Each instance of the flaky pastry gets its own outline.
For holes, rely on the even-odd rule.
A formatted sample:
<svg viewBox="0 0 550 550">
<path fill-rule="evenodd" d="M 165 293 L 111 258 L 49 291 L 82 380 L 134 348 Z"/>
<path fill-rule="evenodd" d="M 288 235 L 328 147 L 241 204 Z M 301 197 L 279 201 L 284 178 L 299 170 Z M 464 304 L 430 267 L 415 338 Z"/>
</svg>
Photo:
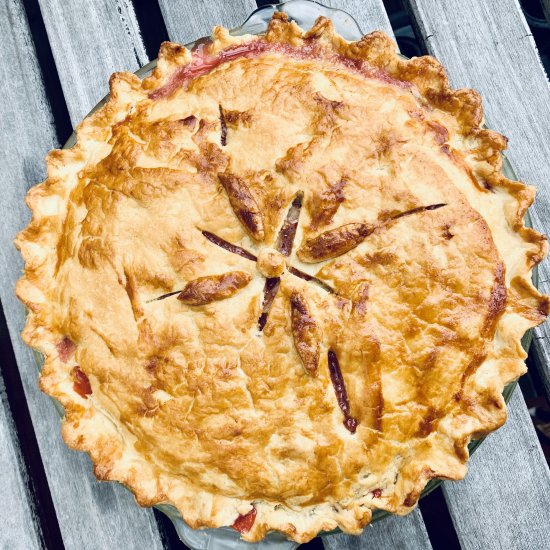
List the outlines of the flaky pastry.
<svg viewBox="0 0 550 550">
<path fill-rule="evenodd" d="M 107 105 L 78 125 L 76 146 L 47 155 L 48 179 L 27 193 L 33 221 L 16 239 L 27 265 L 16 291 L 30 312 L 23 339 L 45 355 L 40 387 L 64 406 L 63 436 L 69 447 L 90 453 L 98 479 L 120 481 L 133 491 L 140 505 L 172 503 L 192 528 L 233 525 L 247 541 L 257 541 L 274 529 L 301 543 L 337 527 L 347 533 L 359 534 L 377 508 L 404 515 L 414 507 L 428 479 L 460 479 L 466 474 L 469 441 L 501 427 L 507 417 L 502 388 L 525 371 L 521 336 L 547 317 L 550 302 L 533 287 L 529 273 L 547 252 L 546 239 L 522 222 L 536 191 L 500 173 L 506 138 L 482 127 L 481 97 L 471 89 L 452 90 L 442 67 L 433 57 L 401 59 L 391 38 L 378 31 L 347 43 L 323 17 L 306 33 L 283 14 L 275 14 L 266 35 L 233 37 L 222 27 L 214 28 L 213 41 L 192 51 L 170 42 L 162 45 L 156 70 L 144 80 L 126 72 L 112 75 Z"/>
</svg>

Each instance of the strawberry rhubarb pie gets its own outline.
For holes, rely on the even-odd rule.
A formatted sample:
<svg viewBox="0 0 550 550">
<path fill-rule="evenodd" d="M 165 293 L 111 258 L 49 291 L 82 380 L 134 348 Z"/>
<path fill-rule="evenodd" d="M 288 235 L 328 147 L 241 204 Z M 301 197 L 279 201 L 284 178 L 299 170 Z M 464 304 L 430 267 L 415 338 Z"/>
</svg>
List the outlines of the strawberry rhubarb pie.
<svg viewBox="0 0 550 550">
<path fill-rule="evenodd" d="M 465 476 L 469 442 L 501 426 L 507 417 L 502 388 L 525 371 L 521 336 L 546 318 L 550 303 L 531 285 L 530 271 L 546 254 L 546 239 L 522 223 L 535 190 L 500 173 L 505 137 L 482 127 L 481 99 L 472 89 L 451 90 L 442 66 L 431 57 L 401 59 L 392 40 L 379 31 L 349 43 L 336 33 L 330 20 L 322 18 L 306 33 L 283 14 L 274 15 L 266 35 L 233 37 L 225 28 L 215 28 L 212 41 L 191 51 L 172 43 L 163 44 L 155 72 L 143 80 L 127 72 L 112 75 L 109 102 L 79 125 L 76 146 L 48 154 L 48 180 L 30 190 L 27 200 L 34 218 L 16 239 L 27 265 L 16 291 L 30 312 L 23 339 L 46 357 L 40 387 L 64 406 L 63 436 L 69 447 L 90 453 L 98 479 L 120 481 L 132 490 L 141 506 L 170 502 L 192 528 L 234 526 L 246 541 L 260 541 L 272 529 L 300 542 L 332 529 L 359 534 L 376 508 L 403 515 L 414 507 L 426 483 L 433 478 L 459 479 Z"/>
</svg>

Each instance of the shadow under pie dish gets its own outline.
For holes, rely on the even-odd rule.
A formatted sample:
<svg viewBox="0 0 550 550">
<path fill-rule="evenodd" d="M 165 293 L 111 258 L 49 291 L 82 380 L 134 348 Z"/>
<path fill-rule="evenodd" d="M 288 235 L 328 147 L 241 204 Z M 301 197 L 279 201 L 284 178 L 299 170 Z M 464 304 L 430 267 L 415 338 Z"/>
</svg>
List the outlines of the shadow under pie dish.
<svg viewBox="0 0 550 550">
<path fill-rule="evenodd" d="M 402 515 L 413 508 L 426 482 L 434 478 L 459 479 L 465 475 L 469 440 L 498 428 L 507 417 L 501 389 L 525 371 L 520 337 L 548 315 L 548 300 L 530 284 L 530 270 L 546 255 L 546 239 L 523 225 L 523 217 L 534 196 L 534 189 L 504 177 L 500 171 L 505 138 L 482 127 L 481 101 L 473 90 L 450 90 L 442 67 L 431 57 L 402 60 L 390 38 L 377 31 L 351 44 L 340 37 L 324 17 L 306 34 L 282 14 L 275 15 L 265 36 L 234 36 L 216 27 L 212 44 L 201 44 L 193 54 L 179 45 L 163 44 L 156 71 L 144 80 L 125 72 L 113 75 L 109 102 L 79 126 L 77 146 L 48 155 L 48 179 L 28 193 L 34 220 L 16 239 L 27 264 L 16 291 L 30 311 L 23 338 L 46 356 L 40 386 L 66 408 L 62 435 L 71 447 L 90 453 L 98 478 L 124 482 L 142 505 L 172 503 L 192 528 L 234 525 L 245 540 L 258 541 L 273 529 L 300 543 L 333 528 L 359 534 L 377 508 Z"/>
</svg>

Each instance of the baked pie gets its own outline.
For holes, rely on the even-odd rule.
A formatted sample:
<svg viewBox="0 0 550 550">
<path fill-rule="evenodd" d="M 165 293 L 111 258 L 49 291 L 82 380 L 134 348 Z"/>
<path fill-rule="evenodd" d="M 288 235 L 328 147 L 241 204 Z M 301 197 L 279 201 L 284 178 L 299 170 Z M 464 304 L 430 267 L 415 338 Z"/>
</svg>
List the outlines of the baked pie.
<svg viewBox="0 0 550 550">
<path fill-rule="evenodd" d="M 505 137 L 482 127 L 481 101 L 475 90 L 450 88 L 442 66 L 433 58 L 400 59 L 391 38 L 377 31 L 351 43 L 336 34 L 330 20 L 322 18 L 306 33 L 283 14 L 275 14 L 266 35 L 233 37 L 225 28 L 215 27 L 212 41 L 191 51 L 172 43 L 163 43 L 155 72 L 143 81 L 128 72 L 112 75 L 109 103 L 79 125 L 77 146 L 47 155 L 48 179 L 27 194 L 33 221 L 16 239 L 27 264 L 16 291 L 30 312 L 23 339 L 46 356 L 40 387 L 65 407 L 62 434 L 69 447 L 90 453 L 98 479 L 120 481 L 133 491 L 139 504 L 173 503 L 191 528 L 233 526 L 248 541 L 259 541 L 272 529 L 300 542 L 337 527 L 347 533 L 360 533 L 376 508 L 403 515 L 413 509 L 428 479 L 460 479 L 466 474 L 469 441 L 502 426 L 506 417 L 502 388 L 525 371 L 521 336 L 548 316 L 549 300 L 532 286 L 529 273 L 548 251 L 545 238 L 522 223 L 536 191 L 500 173 Z"/>
</svg>

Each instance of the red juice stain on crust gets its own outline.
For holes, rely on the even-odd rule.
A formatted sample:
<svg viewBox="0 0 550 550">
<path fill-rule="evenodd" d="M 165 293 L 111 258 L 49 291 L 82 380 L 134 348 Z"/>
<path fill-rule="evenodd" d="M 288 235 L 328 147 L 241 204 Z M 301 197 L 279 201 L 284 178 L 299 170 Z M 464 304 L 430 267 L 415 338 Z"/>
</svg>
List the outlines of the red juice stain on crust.
<svg viewBox="0 0 550 550">
<path fill-rule="evenodd" d="M 426 123 L 433 133 L 435 140 L 438 145 L 442 146 L 448 141 L 449 137 L 449 133 L 446 127 L 436 122 L 432 121 L 427 121 Z"/>
<path fill-rule="evenodd" d="M 85 373 L 81 370 L 79 366 L 75 366 L 72 370 L 73 384 L 73 388 L 78 394 L 84 398 L 87 398 L 87 396 L 92 394 L 92 390 L 89 379 Z"/>
<path fill-rule="evenodd" d="M 243 515 L 239 515 L 231 527 L 242 534 L 248 532 L 252 527 L 255 521 L 257 510 L 253 507 L 247 514 Z"/>
<path fill-rule="evenodd" d="M 189 64 L 178 69 L 164 86 L 156 90 L 148 96 L 152 99 L 159 99 L 167 96 L 187 82 L 208 73 L 223 63 L 241 57 L 249 57 L 257 55 L 266 51 L 267 43 L 262 40 L 254 40 L 249 43 L 228 48 L 213 56 L 206 53 L 206 49 L 204 45 L 200 45 L 192 54 L 192 59 Z"/>
<path fill-rule="evenodd" d="M 353 417 L 349 416 L 346 416 L 343 423 L 346 428 L 351 433 L 355 433 L 358 425 L 358 421 Z"/>
<path fill-rule="evenodd" d="M 505 267 L 503 263 L 499 262 L 496 267 L 495 273 L 495 277 L 488 306 L 488 310 L 482 333 L 485 336 L 490 335 L 494 332 L 496 320 L 498 319 L 505 309 L 507 298 L 507 289 L 505 283 Z"/>
<path fill-rule="evenodd" d="M 190 115 L 180 120 L 181 123 L 185 126 L 191 129 L 195 127 L 197 123 L 197 119 L 194 115 Z"/>
<path fill-rule="evenodd" d="M 448 144 L 447 144 L 440 146 L 440 151 L 446 155 L 449 156 L 451 156 L 451 150 Z"/>
<path fill-rule="evenodd" d="M 154 100 L 165 98 L 190 81 L 208 73 L 222 64 L 240 58 L 253 58 L 267 52 L 277 52 L 298 59 L 311 59 L 324 60 L 334 64 L 342 66 L 353 72 L 358 73 L 366 77 L 376 79 L 401 88 L 410 88 L 412 84 L 394 78 L 386 72 L 373 66 L 361 59 L 353 59 L 337 54 L 331 54 L 325 51 L 315 42 L 306 43 L 301 47 L 296 47 L 286 44 L 267 42 L 263 38 L 258 38 L 247 43 L 226 48 L 215 55 L 208 55 L 206 45 L 201 45 L 192 51 L 192 58 L 190 63 L 176 70 L 167 83 L 149 94 L 149 98 Z"/>
<path fill-rule="evenodd" d="M 66 363 L 73 355 L 76 349 L 76 344 L 66 336 L 56 344 L 56 348 L 58 352 L 60 358 L 62 362 Z"/>
<path fill-rule="evenodd" d="M 379 80 L 389 84 L 391 84 L 404 89 L 409 88 L 412 86 L 410 82 L 399 80 L 393 77 L 385 71 L 371 65 L 366 61 L 359 59 L 352 59 L 342 55 L 336 54 L 326 58 L 329 60 L 343 65 L 350 70 L 361 74 L 366 77 Z"/>
</svg>

